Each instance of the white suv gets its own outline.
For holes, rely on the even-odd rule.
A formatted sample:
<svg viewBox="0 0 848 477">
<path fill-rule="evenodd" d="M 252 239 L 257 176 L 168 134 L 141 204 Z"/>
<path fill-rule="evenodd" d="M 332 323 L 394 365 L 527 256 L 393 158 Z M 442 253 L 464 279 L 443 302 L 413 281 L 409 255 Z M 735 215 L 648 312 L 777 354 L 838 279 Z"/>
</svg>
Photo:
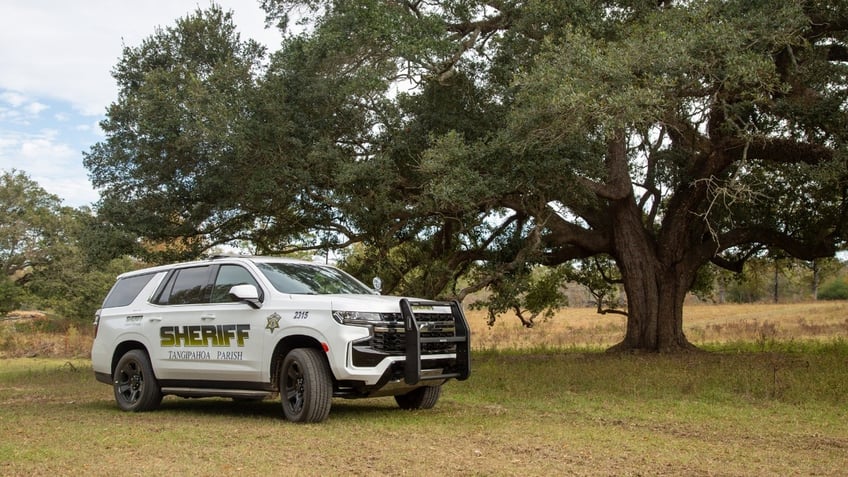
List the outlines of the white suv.
<svg viewBox="0 0 848 477">
<path fill-rule="evenodd" d="M 459 304 L 383 296 L 335 267 L 282 258 L 233 256 L 145 269 L 120 275 L 96 316 L 92 360 L 96 380 L 112 385 L 119 408 L 129 411 L 155 410 L 165 394 L 186 397 L 220 396 L 256 401 L 279 392 L 285 417 L 294 422 L 320 422 L 328 416 L 332 397 L 355 398 L 394 396 L 400 408 L 432 408 L 440 396 L 441 385 L 451 378 L 463 380 L 470 376 L 470 331 Z"/>
</svg>

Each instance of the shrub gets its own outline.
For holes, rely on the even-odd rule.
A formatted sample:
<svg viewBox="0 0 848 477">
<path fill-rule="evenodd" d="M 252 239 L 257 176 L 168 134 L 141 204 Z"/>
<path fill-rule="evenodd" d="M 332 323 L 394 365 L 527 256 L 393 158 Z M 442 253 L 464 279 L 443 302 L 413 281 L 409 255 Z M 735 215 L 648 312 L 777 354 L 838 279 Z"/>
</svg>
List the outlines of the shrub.
<svg viewBox="0 0 848 477">
<path fill-rule="evenodd" d="M 843 300 L 848 299 L 848 281 L 842 278 L 838 278 L 829 281 L 824 284 L 819 291 L 818 296 L 819 299 L 828 300 Z"/>
<path fill-rule="evenodd" d="M 21 298 L 22 294 L 19 287 L 11 280 L 7 278 L 0 278 L 0 313 L 7 313 L 19 307 L 21 303 Z"/>
</svg>

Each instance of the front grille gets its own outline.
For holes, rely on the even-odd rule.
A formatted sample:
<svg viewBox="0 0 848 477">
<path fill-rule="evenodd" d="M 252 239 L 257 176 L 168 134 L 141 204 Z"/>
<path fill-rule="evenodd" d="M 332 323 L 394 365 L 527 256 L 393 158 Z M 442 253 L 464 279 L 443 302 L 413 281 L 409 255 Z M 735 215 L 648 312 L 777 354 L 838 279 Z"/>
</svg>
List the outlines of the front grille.
<svg viewBox="0 0 848 477">
<path fill-rule="evenodd" d="M 371 341 L 371 347 L 377 351 L 394 354 L 405 354 L 406 344 L 403 319 L 400 313 L 383 314 L 383 322 L 374 326 Z M 454 337 L 456 332 L 454 317 L 450 314 L 442 313 L 415 313 L 415 319 L 419 325 L 420 337 L 427 338 Z M 427 354 L 456 353 L 456 343 L 431 342 L 422 344 L 422 353 Z"/>
</svg>

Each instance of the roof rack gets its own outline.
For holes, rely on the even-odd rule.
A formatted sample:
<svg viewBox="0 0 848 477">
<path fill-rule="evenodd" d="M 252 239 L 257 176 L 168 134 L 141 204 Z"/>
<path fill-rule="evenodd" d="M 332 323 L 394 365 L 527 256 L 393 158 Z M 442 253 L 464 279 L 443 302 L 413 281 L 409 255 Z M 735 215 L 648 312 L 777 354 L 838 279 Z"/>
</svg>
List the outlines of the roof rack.
<svg viewBox="0 0 848 477">
<path fill-rule="evenodd" d="M 219 259 L 232 258 L 251 258 L 257 256 L 249 254 L 243 254 L 231 253 L 229 254 L 217 254 L 207 257 L 207 260 L 211 261 Z"/>
</svg>

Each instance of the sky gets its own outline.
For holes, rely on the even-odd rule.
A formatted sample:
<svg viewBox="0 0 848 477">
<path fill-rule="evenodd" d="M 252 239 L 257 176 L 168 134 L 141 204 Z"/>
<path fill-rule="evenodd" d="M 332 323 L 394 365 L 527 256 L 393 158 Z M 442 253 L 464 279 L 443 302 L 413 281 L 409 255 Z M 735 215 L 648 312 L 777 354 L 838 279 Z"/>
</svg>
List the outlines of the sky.
<svg viewBox="0 0 848 477">
<path fill-rule="evenodd" d="M 0 171 L 23 171 L 49 193 L 59 196 L 67 207 L 93 206 L 100 196 L 92 186 L 82 162 L 84 153 L 105 137 L 98 124 L 105 116 L 106 107 L 117 99 L 117 86 L 110 73 L 120 58 L 124 46 L 137 47 L 159 27 L 174 26 L 176 19 L 210 6 L 210 0 L 0 0 Z M 259 0 L 216 0 L 217 4 L 233 12 L 233 18 L 242 39 L 254 39 L 275 50 L 282 36 L 275 28 L 264 29 L 265 12 L 259 7 Z"/>
</svg>

